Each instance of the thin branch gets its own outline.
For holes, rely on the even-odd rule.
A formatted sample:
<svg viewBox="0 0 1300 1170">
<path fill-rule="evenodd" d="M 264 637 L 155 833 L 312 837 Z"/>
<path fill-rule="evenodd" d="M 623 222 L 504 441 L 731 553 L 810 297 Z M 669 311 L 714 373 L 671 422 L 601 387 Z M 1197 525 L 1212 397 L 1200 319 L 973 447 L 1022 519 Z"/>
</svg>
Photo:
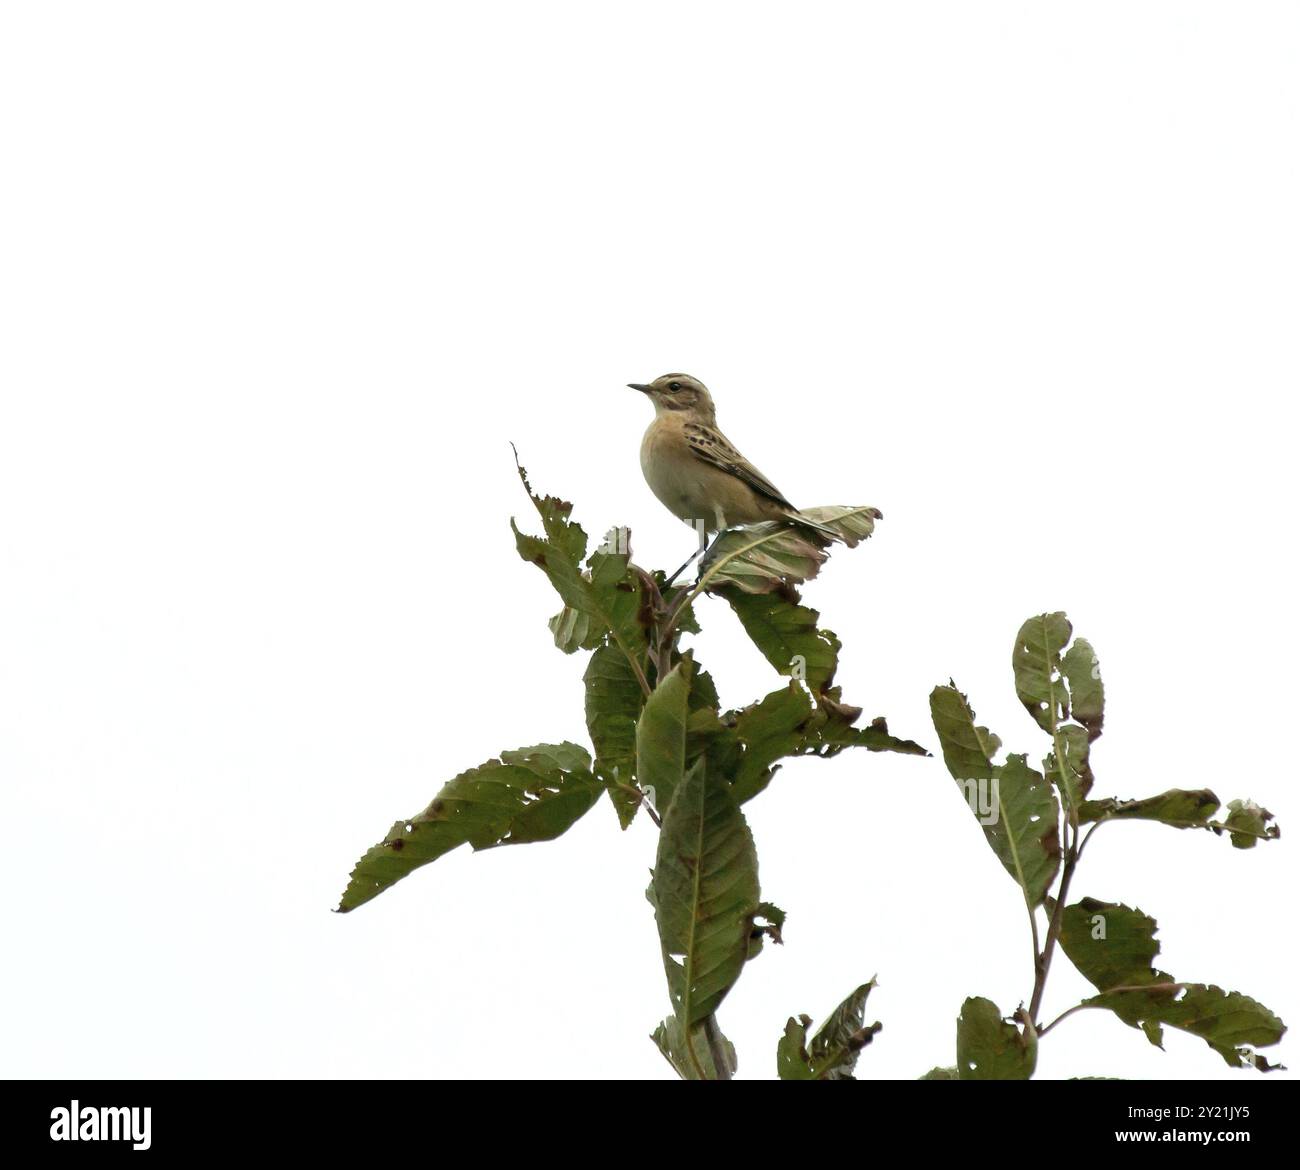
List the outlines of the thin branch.
<svg viewBox="0 0 1300 1170">
<path fill-rule="evenodd" d="M 1183 989 L 1187 984 L 1176 982 L 1162 982 L 1153 984 L 1133 985 L 1124 985 L 1111 988 L 1098 995 L 1109 995 L 1119 993 L 1148 992 L 1173 992 Z M 1087 1000 L 1075 1005 L 1060 1014 L 1047 1025 L 1039 1029 L 1037 1034 L 1040 1038 L 1066 1018 L 1081 1010 L 1103 1008 L 1107 1006 Z"/>
</svg>

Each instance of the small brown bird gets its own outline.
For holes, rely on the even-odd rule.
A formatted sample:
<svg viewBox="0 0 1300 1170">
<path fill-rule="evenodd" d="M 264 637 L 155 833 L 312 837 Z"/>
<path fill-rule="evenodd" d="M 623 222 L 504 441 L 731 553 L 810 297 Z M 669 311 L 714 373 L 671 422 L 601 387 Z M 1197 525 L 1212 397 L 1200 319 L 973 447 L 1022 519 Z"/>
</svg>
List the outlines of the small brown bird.
<svg viewBox="0 0 1300 1170">
<path fill-rule="evenodd" d="M 704 552 L 704 533 L 719 533 L 733 527 L 768 521 L 786 521 L 829 539 L 841 539 L 835 531 L 801 514 L 779 489 L 733 446 L 717 427 L 715 407 L 707 388 L 698 380 L 683 373 L 669 373 L 648 384 L 627 384 L 651 398 L 657 414 L 644 435 L 640 455 L 643 474 L 654 495 L 674 514 L 698 530 Z"/>
</svg>

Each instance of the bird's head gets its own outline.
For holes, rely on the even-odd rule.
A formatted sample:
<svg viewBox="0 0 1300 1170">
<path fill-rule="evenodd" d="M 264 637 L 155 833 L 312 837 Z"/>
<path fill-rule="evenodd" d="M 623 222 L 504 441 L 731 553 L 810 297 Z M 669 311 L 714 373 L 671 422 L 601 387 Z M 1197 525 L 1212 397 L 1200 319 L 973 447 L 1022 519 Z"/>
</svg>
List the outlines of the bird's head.
<svg viewBox="0 0 1300 1170">
<path fill-rule="evenodd" d="M 646 394 L 654 404 L 657 413 L 683 411 L 710 423 L 714 420 L 714 405 L 707 389 L 702 382 L 689 375 L 681 373 L 668 373 L 647 384 L 627 384 L 632 388 Z"/>
</svg>

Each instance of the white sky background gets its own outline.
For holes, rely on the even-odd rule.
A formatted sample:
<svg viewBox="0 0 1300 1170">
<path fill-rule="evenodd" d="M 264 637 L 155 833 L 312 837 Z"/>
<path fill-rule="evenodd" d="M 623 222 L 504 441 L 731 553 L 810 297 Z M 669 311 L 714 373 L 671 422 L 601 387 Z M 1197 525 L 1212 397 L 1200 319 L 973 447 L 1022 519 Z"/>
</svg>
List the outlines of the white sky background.
<svg viewBox="0 0 1300 1170">
<path fill-rule="evenodd" d="M 8 891 L 0 1073 L 9 1076 L 672 1076 L 646 1035 L 669 1009 L 646 883 L 656 832 L 645 818 L 623 835 L 604 801 L 560 843 L 447 856 L 350 916 L 331 914 L 355 858 L 457 772 L 510 747 L 584 736 L 580 657 L 559 654 L 544 623 L 559 606 L 544 576 L 516 556 L 507 519 L 533 523 L 507 445 L 513 439 L 538 488 L 571 498 L 588 533 L 629 523 L 638 562 L 673 567 L 693 539 L 649 494 L 636 459 L 649 404 L 623 385 L 681 368 L 710 384 L 727 434 L 799 504 L 875 503 L 886 515 L 869 545 L 835 557 L 804 597 L 841 636 L 844 696 L 934 748 L 926 697 L 952 675 L 1009 748 L 1041 759 L 1046 742 L 1014 697 L 1009 651 L 1023 618 L 1060 607 L 1099 651 L 1108 700 L 1095 792 L 1130 797 L 1184 785 L 1257 800 L 1279 815 L 1284 840 L 1244 853 L 1211 836 L 1131 823 L 1097 833 L 1072 893 L 1133 903 L 1159 919 L 1163 969 L 1253 995 L 1296 1024 L 1295 507 L 1299 14 L 1291 4 L 313 4 L 6 6 L 0 25 L 0 385 L 0 851 Z M 1032 988 L 1024 910 L 939 761 L 865 754 L 790 763 L 746 812 L 758 843 L 763 895 L 788 910 L 787 943 L 752 963 L 719 1014 L 747 1077 L 766 1077 L 787 1015 L 823 1016 L 858 982 L 879 974 L 869 1011 L 886 1026 L 859 1066 L 862 1077 L 912 1077 L 953 1059 L 954 1020 L 965 995 L 987 995 L 1010 1013 Z M 1076 1015 L 1042 1042 L 1040 1076 L 1238 1077 L 1199 1041 L 1171 1031 L 1164 1054 L 1106 1014 Z M 780 685 L 720 601 L 707 602 L 696 647 L 730 706 Z M 1052 973 L 1045 1016 L 1075 1003 L 1087 987 L 1062 958 Z"/>
</svg>

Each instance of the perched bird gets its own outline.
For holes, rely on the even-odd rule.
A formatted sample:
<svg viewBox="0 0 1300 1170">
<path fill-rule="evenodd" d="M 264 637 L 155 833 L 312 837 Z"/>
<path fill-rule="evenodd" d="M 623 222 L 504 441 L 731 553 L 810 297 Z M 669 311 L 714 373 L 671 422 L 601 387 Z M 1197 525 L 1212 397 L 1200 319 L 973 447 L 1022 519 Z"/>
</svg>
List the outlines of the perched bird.
<svg viewBox="0 0 1300 1170">
<path fill-rule="evenodd" d="M 670 372 L 647 384 L 628 384 L 630 388 L 646 394 L 654 404 L 656 415 L 645 433 L 640 452 L 642 471 L 653 493 L 674 514 L 698 530 L 702 544 L 696 556 L 705 551 L 704 535 L 763 521 L 785 521 L 833 540 L 841 539 L 835 531 L 801 514 L 779 489 L 731 444 L 717 427 L 715 407 L 707 388 L 693 376 Z"/>
</svg>

